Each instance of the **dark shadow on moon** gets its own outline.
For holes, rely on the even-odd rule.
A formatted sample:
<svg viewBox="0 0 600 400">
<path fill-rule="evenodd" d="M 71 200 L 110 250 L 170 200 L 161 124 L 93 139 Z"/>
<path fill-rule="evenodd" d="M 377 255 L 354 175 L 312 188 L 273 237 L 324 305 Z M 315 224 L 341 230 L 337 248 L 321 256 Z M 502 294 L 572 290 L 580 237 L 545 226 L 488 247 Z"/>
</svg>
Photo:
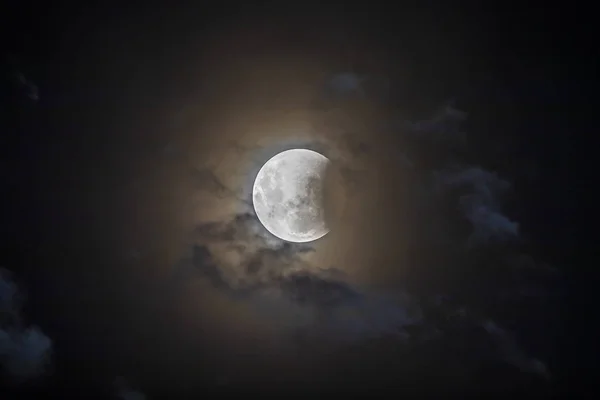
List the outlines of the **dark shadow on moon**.
<svg viewBox="0 0 600 400">
<path fill-rule="evenodd" d="M 330 159 L 330 148 L 326 143 L 308 139 L 291 139 L 283 142 L 279 141 L 271 145 L 263 146 L 258 145 L 244 150 L 250 153 L 248 164 L 243 168 L 247 172 L 242 183 L 242 198 L 249 204 L 253 204 L 253 186 L 260 169 L 264 166 L 266 162 L 276 155 L 284 151 L 295 149 L 305 149 L 314 151 Z"/>
</svg>

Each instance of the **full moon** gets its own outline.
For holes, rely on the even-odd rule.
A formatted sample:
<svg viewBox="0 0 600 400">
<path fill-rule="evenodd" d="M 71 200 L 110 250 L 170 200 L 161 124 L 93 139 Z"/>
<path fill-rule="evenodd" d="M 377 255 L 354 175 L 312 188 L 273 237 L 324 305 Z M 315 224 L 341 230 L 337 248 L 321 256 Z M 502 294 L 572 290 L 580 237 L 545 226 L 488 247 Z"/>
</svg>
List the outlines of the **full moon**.
<svg viewBox="0 0 600 400">
<path fill-rule="evenodd" d="M 260 221 L 268 231 L 279 238 L 287 241 L 300 243 L 314 241 L 326 235 L 329 231 L 326 223 L 323 196 L 323 183 L 329 161 L 326 157 L 314 151 L 303 149 L 293 149 L 279 153 L 266 162 L 257 175 L 253 188 L 253 202 L 255 211 Z"/>
</svg>

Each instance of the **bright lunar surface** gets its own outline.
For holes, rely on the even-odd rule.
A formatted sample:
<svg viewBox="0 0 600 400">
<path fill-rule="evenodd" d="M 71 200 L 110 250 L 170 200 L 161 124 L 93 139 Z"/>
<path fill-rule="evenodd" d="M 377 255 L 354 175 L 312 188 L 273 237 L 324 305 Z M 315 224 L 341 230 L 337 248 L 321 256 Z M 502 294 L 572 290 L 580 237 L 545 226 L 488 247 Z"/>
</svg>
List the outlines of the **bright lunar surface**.
<svg viewBox="0 0 600 400">
<path fill-rule="evenodd" d="M 280 153 L 271 158 L 259 171 L 253 187 L 253 202 L 256 213 L 260 221 L 270 233 L 284 240 L 292 242 L 308 242 L 316 240 L 327 234 L 329 230 L 325 221 L 325 214 L 323 196 L 323 184 L 329 160 L 324 156 L 316 152 L 305 149 L 292 149 Z"/>
</svg>

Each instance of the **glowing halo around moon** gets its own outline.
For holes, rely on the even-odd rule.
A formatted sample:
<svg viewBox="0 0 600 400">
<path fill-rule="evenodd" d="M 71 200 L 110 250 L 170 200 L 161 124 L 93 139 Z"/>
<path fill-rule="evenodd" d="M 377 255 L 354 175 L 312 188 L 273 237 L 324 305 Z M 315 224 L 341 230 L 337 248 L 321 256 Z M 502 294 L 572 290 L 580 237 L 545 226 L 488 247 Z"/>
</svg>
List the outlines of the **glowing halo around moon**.
<svg viewBox="0 0 600 400">
<path fill-rule="evenodd" d="M 329 232 L 326 222 L 323 198 L 323 184 L 329 160 L 323 155 L 309 149 L 292 149 L 280 153 L 268 160 L 258 172 L 253 187 L 253 204 L 258 219 L 269 232 L 280 239 L 291 242 L 302 243 L 314 241 L 323 237 Z"/>
</svg>

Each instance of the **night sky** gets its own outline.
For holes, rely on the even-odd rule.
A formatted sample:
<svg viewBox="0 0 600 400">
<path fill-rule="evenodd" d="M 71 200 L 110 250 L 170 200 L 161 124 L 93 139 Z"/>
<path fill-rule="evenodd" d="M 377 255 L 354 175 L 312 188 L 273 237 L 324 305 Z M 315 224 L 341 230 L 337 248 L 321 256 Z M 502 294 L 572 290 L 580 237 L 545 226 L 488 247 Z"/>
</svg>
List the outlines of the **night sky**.
<svg viewBox="0 0 600 400">
<path fill-rule="evenodd" d="M 3 25 L 0 73 L 0 177 L 3 187 L 0 220 L 0 398 L 71 398 L 173 399 L 232 394 L 313 395 L 331 393 L 555 395 L 564 388 L 565 299 L 568 273 L 578 241 L 570 211 L 577 207 L 576 184 L 568 175 L 576 158 L 574 140 L 589 110 L 584 99 L 593 65 L 582 61 L 576 43 L 591 31 L 583 21 L 574 29 L 564 27 L 580 20 L 577 12 L 562 10 L 427 8 L 405 9 L 358 3 L 351 7 L 294 5 L 284 10 L 256 3 L 243 7 L 207 5 L 158 7 L 58 6 L 41 9 L 27 4 L 0 13 Z M 330 233 L 314 243 L 284 243 L 268 233 L 253 213 L 251 187 L 259 168 L 277 152 L 296 147 L 317 150 L 333 162 L 325 180 Z"/>
</svg>

